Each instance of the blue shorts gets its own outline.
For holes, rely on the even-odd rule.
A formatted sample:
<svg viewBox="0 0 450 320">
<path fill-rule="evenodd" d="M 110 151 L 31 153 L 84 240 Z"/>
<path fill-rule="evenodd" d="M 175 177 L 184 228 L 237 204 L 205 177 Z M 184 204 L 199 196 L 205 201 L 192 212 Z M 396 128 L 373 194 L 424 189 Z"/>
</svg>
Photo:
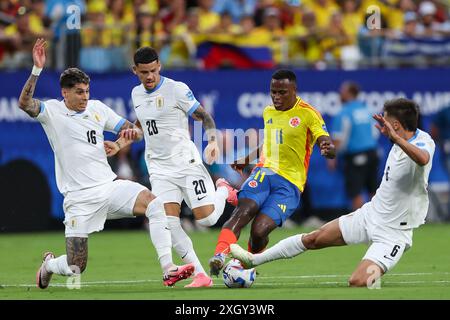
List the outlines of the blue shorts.
<svg viewBox="0 0 450 320">
<path fill-rule="evenodd" d="M 262 168 L 257 168 L 244 183 L 241 188 L 238 195 L 238 199 L 248 198 L 254 200 L 259 207 L 259 211 L 267 215 L 279 226 L 281 226 L 283 222 L 293 214 L 300 204 L 300 196 L 301 194 L 297 186 L 296 186 L 283 177 L 277 174 L 268 168 Z"/>
</svg>

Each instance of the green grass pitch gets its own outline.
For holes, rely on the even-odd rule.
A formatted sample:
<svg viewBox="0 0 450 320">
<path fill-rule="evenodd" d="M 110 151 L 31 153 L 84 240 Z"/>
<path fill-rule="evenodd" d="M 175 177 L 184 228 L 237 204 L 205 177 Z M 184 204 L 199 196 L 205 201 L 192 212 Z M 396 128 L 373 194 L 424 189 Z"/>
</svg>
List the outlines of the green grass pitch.
<svg viewBox="0 0 450 320">
<path fill-rule="evenodd" d="M 450 225 L 437 225 L 424 225 L 415 231 L 413 248 L 405 253 L 399 263 L 391 272 L 384 276 L 379 290 L 370 290 L 366 288 L 348 288 L 346 282 L 366 250 L 366 246 L 361 245 L 326 249 L 308 252 L 290 260 L 281 260 L 258 267 L 258 275 L 253 287 L 246 289 L 229 289 L 224 286 L 221 278 L 214 278 L 214 288 L 188 289 L 182 288 L 189 280 L 181 281 L 173 288 L 167 288 L 162 286 L 161 273 L 155 252 L 146 231 L 105 231 L 91 235 L 89 239 L 89 258 L 87 270 L 81 275 L 81 289 L 67 289 L 66 284 L 67 278 L 57 275 L 53 277 L 51 285 L 47 290 L 41 290 L 35 287 L 35 273 L 41 262 L 41 256 L 44 251 L 51 250 L 57 255 L 63 254 L 65 249 L 63 232 L 50 233 L 0 234 L 0 299 L 111 299 L 194 300 L 294 299 L 450 299 L 450 262 L 449 245 Z M 213 252 L 219 230 L 213 228 L 210 232 L 191 234 L 195 249 L 206 269 L 208 260 Z M 298 229 L 279 229 L 272 232 L 270 245 L 284 238 L 307 230 Z M 244 229 L 239 243 L 245 247 L 248 236 L 248 229 Z"/>
</svg>

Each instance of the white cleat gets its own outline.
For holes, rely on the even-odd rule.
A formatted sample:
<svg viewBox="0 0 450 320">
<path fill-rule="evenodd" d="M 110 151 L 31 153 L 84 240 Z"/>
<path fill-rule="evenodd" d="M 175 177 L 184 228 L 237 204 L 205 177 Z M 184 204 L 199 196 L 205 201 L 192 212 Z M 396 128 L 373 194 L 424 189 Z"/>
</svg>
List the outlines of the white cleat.
<svg viewBox="0 0 450 320">
<path fill-rule="evenodd" d="M 42 289 L 46 289 L 48 286 L 50 282 L 53 273 L 47 270 L 46 265 L 48 261 L 48 260 L 56 258 L 52 252 L 47 252 L 45 253 L 44 254 L 43 261 L 40 268 L 38 270 L 36 276 L 36 281 L 37 287 L 41 288 Z"/>
<path fill-rule="evenodd" d="M 235 243 L 230 245 L 230 255 L 234 258 L 240 261 L 244 269 L 250 269 L 254 267 L 253 260 L 253 254 L 245 250 L 237 244 Z"/>
</svg>

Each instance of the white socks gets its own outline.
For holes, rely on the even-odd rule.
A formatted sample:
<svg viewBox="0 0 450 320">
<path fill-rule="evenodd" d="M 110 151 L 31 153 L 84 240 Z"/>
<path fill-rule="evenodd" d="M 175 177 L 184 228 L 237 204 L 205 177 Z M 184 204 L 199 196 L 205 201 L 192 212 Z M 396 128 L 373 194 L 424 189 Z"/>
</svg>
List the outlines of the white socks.
<svg viewBox="0 0 450 320">
<path fill-rule="evenodd" d="M 167 271 L 173 264 L 171 248 L 172 247 L 171 234 L 170 230 L 168 227 L 163 201 L 159 198 L 155 198 L 148 206 L 145 214 L 149 220 L 149 228 L 151 240 L 157 252 L 159 261 L 163 271 Z"/>
<path fill-rule="evenodd" d="M 259 265 L 271 261 L 281 259 L 286 259 L 294 257 L 302 253 L 307 250 L 303 244 L 301 239 L 303 234 L 297 235 L 292 236 L 287 238 L 280 241 L 273 246 L 263 252 L 259 254 L 253 254 L 253 258 L 252 261 L 254 265 Z"/>
<path fill-rule="evenodd" d="M 50 272 L 57 274 L 66 276 L 70 276 L 74 275 L 74 273 L 70 267 L 68 265 L 67 259 L 67 255 L 63 255 L 56 258 L 48 260 L 46 264 L 45 263 L 45 268 Z"/>
<path fill-rule="evenodd" d="M 215 201 L 214 206 L 215 208 L 213 212 L 208 216 L 202 219 L 196 221 L 202 226 L 209 227 L 215 225 L 223 213 L 225 206 L 226 200 L 228 196 L 228 190 L 227 188 L 222 186 L 217 189 L 215 193 Z"/>
<path fill-rule="evenodd" d="M 182 259 L 186 263 L 193 263 L 195 267 L 194 272 L 195 275 L 199 273 L 206 273 L 199 260 L 194 250 L 193 245 L 191 240 L 182 227 L 180 223 L 180 218 L 175 216 L 167 216 L 168 223 L 171 233 L 172 239 L 172 243 L 173 247 L 177 253 Z"/>
</svg>

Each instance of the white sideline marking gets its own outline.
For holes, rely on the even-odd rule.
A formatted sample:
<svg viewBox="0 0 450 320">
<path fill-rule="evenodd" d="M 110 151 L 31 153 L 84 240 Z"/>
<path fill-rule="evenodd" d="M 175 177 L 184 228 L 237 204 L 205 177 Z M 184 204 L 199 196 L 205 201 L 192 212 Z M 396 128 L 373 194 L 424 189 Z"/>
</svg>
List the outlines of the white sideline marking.
<svg viewBox="0 0 450 320">
<path fill-rule="evenodd" d="M 146 279 L 142 280 L 121 280 L 99 281 L 81 281 L 80 286 L 91 286 L 114 285 L 140 284 L 141 283 L 159 282 L 163 283 L 161 279 Z M 346 278 L 351 275 L 335 275 L 331 274 L 329 275 L 303 275 L 281 276 L 259 276 L 258 279 L 299 279 L 322 278 Z M 394 276 L 421 276 L 444 275 L 450 275 L 450 272 L 438 272 L 436 273 L 397 273 L 387 274 L 384 279 Z M 385 279 L 384 283 L 389 284 L 412 284 L 435 283 L 450 283 L 450 280 L 422 281 L 386 281 Z M 292 285 L 309 285 L 312 283 L 301 282 L 279 283 L 265 282 L 261 283 L 255 282 L 255 285 L 271 285 L 275 286 Z M 0 284 L 1 287 L 35 287 L 36 284 Z M 315 282 L 314 285 L 346 284 L 346 281 L 324 282 Z M 66 287 L 67 283 L 55 283 L 50 285 L 50 287 Z M 216 282 L 221 282 L 221 279 L 212 279 Z"/>
</svg>

